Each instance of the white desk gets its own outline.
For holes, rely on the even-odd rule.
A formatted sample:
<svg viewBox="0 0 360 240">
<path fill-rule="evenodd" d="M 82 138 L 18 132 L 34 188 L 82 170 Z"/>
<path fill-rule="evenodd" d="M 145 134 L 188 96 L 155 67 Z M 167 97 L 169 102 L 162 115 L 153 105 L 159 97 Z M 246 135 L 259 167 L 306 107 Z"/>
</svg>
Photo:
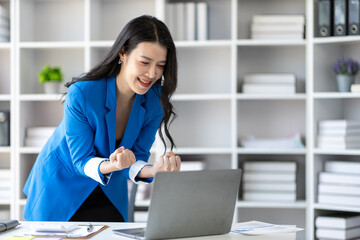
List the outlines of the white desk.
<svg viewBox="0 0 360 240">
<path fill-rule="evenodd" d="M 230 234 L 212 236 L 198 237 L 190 238 L 186 238 L 186 240 L 230 240 L 296 240 L 296 233 L 287 234 L 283 234 L 268 236 L 248 236 L 232 233 L 228 233 Z M 92 224 L 105 224 L 110 226 L 103 231 L 88 239 L 95 240 L 119 240 L 123 239 L 126 240 L 131 239 L 113 233 L 112 231 L 113 229 L 128 228 L 143 227 L 146 225 L 143 223 L 97 223 L 92 222 Z M 21 222 L 21 225 L 14 229 L 9 230 L 0 234 L 0 239 L 2 240 L 6 238 L 15 236 L 25 232 L 29 231 L 30 225 L 40 222 Z M 67 223 L 60 223 L 63 224 L 72 224 L 75 222 Z M 82 222 L 81 224 L 88 224 L 88 222 Z M 236 227 L 236 224 L 233 226 Z"/>
</svg>

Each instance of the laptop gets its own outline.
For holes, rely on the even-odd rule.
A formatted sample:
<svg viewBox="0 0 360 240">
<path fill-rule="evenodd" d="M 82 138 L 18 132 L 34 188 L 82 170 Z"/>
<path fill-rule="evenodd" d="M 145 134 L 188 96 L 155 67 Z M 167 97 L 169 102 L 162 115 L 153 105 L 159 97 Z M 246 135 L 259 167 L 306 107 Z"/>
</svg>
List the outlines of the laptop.
<svg viewBox="0 0 360 240">
<path fill-rule="evenodd" d="M 202 236 L 226 234 L 230 231 L 233 219 L 234 210 L 240 186 L 241 174 L 241 169 L 227 169 L 225 170 L 210 170 L 198 171 L 176 172 L 161 172 L 156 174 L 152 191 L 146 228 L 118 229 L 114 229 L 113 232 L 120 235 L 136 239 L 165 239 L 180 238 Z"/>
</svg>

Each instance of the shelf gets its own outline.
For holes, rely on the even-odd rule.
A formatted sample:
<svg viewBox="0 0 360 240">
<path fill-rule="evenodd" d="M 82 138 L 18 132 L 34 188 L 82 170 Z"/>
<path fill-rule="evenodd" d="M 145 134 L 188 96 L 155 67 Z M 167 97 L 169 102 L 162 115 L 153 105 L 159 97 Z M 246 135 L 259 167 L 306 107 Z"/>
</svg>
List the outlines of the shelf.
<svg viewBox="0 0 360 240">
<path fill-rule="evenodd" d="M 184 155 L 195 154 L 202 154 L 206 155 L 213 154 L 230 154 L 232 153 L 232 149 L 230 148 L 179 148 L 175 149 L 176 154 Z"/>
<path fill-rule="evenodd" d="M 231 40 L 209 40 L 207 41 L 175 41 L 175 46 L 178 48 L 184 48 L 201 47 L 230 47 L 232 43 Z"/>
<path fill-rule="evenodd" d="M 4 146 L 0 146 L 0 153 L 10 153 L 11 151 L 11 147 Z"/>
<path fill-rule="evenodd" d="M 236 95 L 236 99 L 241 100 L 306 100 L 306 94 L 302 93 L 292 94 L 249 94 L 239 93 Z"/>
<path fill-rule="evenodd" d="M 11 43 L 9 42 L 0 42 L 0 49 L 10 49 L 11 47 Z"/>
<path fill-rule="evenodd" d="M 248 39 L 244 39 L 242 40 L 237 40 L 236 43 L 237 46 L 280 46 L 305 46 L 306 42 L 306 40 L 284 40 L 280 39 L 268 40 L 258 40 Z"/>
<path fill-rule="evenodd" d="M 19 100 L 22 101 L 62 101 L 63 99 L 63 98 L 62 94 L 22 94 L 19 96 Z"/>
<path fill-rule="evenodd" d="M 172 98 L 173 101 L 205 101 L 210 100 L 208 101 L 215 100 L 231 100 L 231 95 L 229 94 L 174 94 Z"/>
<path fill-rule="evenodd" d="M 0 205 L 10 205 L 11 203 L 11 201 L 10 200 L 6 200 L 0 199 Z"/>
<path fill-rule="evenodd" d="M 323 44 L 340 43 L 357 42 L 359 42 L 360 41 L 360 37 L 358 36 L 330 36 L 332 37 L 328 37 L 320 38 L 318 37 L 313 39 L 314 44 Z"/>
<path fill-rule="evenodd" d="M 11 99 L 11 98 L 10 94 L 0 94 L 0 101 L 10 101 Z"/>
<path fill-rule="evenodd" d="M 42 49 L 65 48 L 81 48 L 85 47 L 85 43 L 82 41 L 64 42 L 59 42 L 53 41 L 55 42 L 20 42 L 18 47 L 26 49 L 27 48 L 34 49 L 38 48 Z"/>
<path fill-rule="evenodd" d="M 320 210 L 325 210 L 338 211 L 351 212 L 355 212 L 360 213 L 360 208 L 356 207 L 340 206 L 324 204 L 315 203 L 314 206 L 315 209 Z"/>
<path fill-rule="evenodd" d="M 315 154 L 324 155 L 360 155 L 360 149 L 346 149 L 342 150 L 332 149 L 325 149 L 315 148 L 314 151 Z"/>
<path fill-rule="evenodd" d="M 306 148 L 300 149 L 273 149 L 275 148 L 269 149 L 258 149 L 242 148 L 238 148 L 237 151 L 238 154 L 254 154 L 265 155 L 270 154 L 289 155 L 302 155 L 306 154 Z"/>
<path fill-rule="evenodd" d="M 245 201 L 237 201 L 236 206 L 238 208 L 271 208 L 298 209 L 306 209 L 306 203 L 305 201 L 287 202 L 263 202 Z"/>
<path fill-rule="evenodd" d="M 41 149 L 41 147 L 20 147 L 19 152 L 22 154 L 36 154 L 40 153 Z"/>
<path fill-rule="evenodd" d="M 355 99 L 360 98 L 360 93 L 354 93 L 348 92 L 350 93 L 331 92 L 325 92 L 321 93 L 317 92 L 313 94 L 315 99 L 350 99 L 354 98 Z"/>
</svg>

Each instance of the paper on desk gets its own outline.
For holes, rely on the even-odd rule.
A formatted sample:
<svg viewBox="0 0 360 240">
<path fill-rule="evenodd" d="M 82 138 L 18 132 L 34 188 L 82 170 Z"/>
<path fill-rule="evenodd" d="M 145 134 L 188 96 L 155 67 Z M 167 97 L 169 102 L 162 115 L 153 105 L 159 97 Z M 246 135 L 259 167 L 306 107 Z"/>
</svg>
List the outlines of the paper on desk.
<svg viewBox="0 0 360 240">
<path fill-rule="evenodd" d="M 248 235 L 266 235 L 284 233 L 289 233 L 303 230 L 302 228 L 292 227 L 293 226 L 280 225 L 276 225 L 274 224 L 257 221 L 251 221 L 247 222 L 236 224 L 236 228 L 232 229 L 232 233 L 236 233 Z"/>
<path fill-rule="evenodd" d="M 31 235 L 32 236 L 52 236 L 57 237 L 59 236 L 69 238 L 73 238 L 86 237 L 90 236 L 90 235 L 98 232 L 105 227 L 107 226 L 105 225 L 93 225 L 92 231 L 88 231 L 86 225 L 77 225 L 77 228 L 76 228 L 69 232 L 65 232 L 57 231 L 59 232 L 53 231 L 44 231 L 44 229 L 40 229 L 43 231 L 37 231 L 37 226 L 33 226 L 30 231 L 26 232 L 25 235 L 27 236 Z"/>
</svg>

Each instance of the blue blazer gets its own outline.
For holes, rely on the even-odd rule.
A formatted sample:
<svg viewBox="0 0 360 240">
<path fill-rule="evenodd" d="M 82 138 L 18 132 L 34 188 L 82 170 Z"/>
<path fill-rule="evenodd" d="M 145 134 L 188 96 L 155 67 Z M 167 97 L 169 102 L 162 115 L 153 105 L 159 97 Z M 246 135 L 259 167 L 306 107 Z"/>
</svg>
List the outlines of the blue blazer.
<svg viewBox="0 0 360 240">
<path fill-rule="evenodd" d="M 92 81 L 79 81 L 69 87 L 64 106 L 64 118 L 39 154 L 28 178 L 23 191 L 27 195 L 27 199 L 24 211 L 25 220 L 42 221 L 68 221 L 91 193 L 99 183 L 86 175 L 84 171 L 85 164 L 94 157 L 107 158 L 119 146 L 115 146 L 116 124 L 116 83 L 115 78 Z M 131 149 L 135 155 L 137 160 L 147 161 L 150 155 L 150 149 L 155 139 L 156 133 L 163 115 L 163 111 L 160 100 L 160 88 L 154 85 L 145 95 L 136 94 L 135 99 L 120 146 Z M 109 181 L 104 185 L 99 185 L 127 222 L 128 216 L 128 198 L 127 181 L 129 177 L 129 168 L 119 171 L 113 172 Z M 142 179 L 146 181 L 152 181 L 152 179 Z M 105 177 L 100 173 L 102 180 Z"/>
</svg>

